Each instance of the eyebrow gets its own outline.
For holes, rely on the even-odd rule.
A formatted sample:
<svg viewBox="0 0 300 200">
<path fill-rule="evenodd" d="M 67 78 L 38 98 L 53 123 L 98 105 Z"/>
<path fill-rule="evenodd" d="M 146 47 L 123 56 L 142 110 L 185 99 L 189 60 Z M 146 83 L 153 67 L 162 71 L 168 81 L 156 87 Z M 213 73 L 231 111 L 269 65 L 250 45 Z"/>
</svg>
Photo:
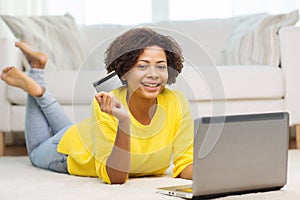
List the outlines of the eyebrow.
<svg viewBox="0 0 300 200">
<path fill-rule="evenodd" d="M 150 61 L 141 59 L 139 60 L 137 60 L 137 62 L 142 61 L 143 62 L 150 63 Z M 166 63 L 166 61 L 164 60 L 160 60 L 156 62 L 157 64 L 162 63 Z"/>
</svg>

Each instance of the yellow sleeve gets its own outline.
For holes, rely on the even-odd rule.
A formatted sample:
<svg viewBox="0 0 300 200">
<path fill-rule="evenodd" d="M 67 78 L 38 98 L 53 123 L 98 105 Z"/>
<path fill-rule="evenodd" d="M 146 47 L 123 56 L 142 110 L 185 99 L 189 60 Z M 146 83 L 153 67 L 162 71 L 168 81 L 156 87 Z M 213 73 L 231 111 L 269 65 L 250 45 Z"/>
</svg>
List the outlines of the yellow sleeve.
<svg viewBox="0 0 300 200">
<path fill-rule="evenodd" d="M 174 156 L 173 157 L 173 162 L 174 166 L 173 171 L 173 177 L 177 177 L 182 171 L 184 168 L 193 163 L 193 151 L 194 129 L 194 124 L 190 111 L 189 105 L 186 99 L 183 94 L 179 93 L 176 93 L 179 103 L 178 110 L 177 110 L 179 118 L 178 119 L 176 123 L 176 127 L 177 131 L 176 134 L 174 138 L 173 147 Z"/>
<path fill-rule="evenodd" d="M 111 183 L 111 182 L 106 170 L 106 164 L 107 160 L 111 153 L 115 140 L 118 124 L 118 122 L 116 118 L 112 116 L 101 111 L 98 103 L 94 98 L 92 106 L 91 127 L 91 133 L 94 146 L 95 165 L 97 176 L 106 183 Z"/>
</svg>

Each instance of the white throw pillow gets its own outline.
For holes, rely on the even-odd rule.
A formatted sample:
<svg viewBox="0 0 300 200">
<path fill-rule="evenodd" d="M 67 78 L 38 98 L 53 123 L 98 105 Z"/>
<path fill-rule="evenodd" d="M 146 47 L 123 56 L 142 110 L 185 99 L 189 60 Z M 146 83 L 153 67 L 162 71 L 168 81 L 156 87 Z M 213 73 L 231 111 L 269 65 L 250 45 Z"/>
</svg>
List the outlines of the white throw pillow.
<svg viewBox="0 0 300 200">
<path fill-rule="evenodd" d="M 279 66 L 280 62 L 280 54 L 278 32 L 281 27 L 295 25 L 298 20 L 298 10 L 287 14 L 272 15 L 264 14 L 260 14 L 244 16 L 237 17 L 233 31 L 229 40 L 223 52 L 224 59 L 225 65 L 266 65 Z"/>
<path fill-rule="evenodd" d="M 78 29 L 74 19 L 71 15 L 67 14 L 62 16 L 1 16 L 11 30 L 14 34 L 16 38 L 20 40 L 24 40 L 30 44 L 33 49 L 47 53 L 49 58 L 46 66 L 47 70 L 74 70 L 79 69 L 82 62 L 85 57 L 86 52 L 85 47 L 85 43 Z M 27 59 L 23 59 L 23 65 L 28 69 L 28 64 L 26 60 Z"/>
</svg>

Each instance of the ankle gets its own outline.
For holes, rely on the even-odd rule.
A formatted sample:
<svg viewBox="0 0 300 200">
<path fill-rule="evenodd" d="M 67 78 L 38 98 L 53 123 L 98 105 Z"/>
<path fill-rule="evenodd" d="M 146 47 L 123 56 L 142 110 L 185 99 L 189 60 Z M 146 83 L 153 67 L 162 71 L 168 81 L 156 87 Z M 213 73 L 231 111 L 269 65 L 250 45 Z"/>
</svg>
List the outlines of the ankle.
<svg viewBox="0 0 300 200">
<path fill-rule="evenodd" d="M 41 86 L 40 85 L 40 89 L 41 90 L 37 91 L 36 95 L 34 95 L 32 96 L 38 97 L 42 97 L 44 94 L 46 90 L 46 88 Z"/>
</svg>

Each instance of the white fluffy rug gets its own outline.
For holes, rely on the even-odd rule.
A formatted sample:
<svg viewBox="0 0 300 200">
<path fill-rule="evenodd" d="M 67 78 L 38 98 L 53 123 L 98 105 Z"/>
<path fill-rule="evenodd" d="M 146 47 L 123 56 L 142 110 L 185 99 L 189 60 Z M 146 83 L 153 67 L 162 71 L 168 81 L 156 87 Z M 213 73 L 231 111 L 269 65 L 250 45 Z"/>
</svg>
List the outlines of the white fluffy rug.
<svg viewBox="0 0 300 200">
<path fill-rule="evenodd" d="M 20 199 L 41 200 L 58 200 L 60 199 L 65 200 L 72 199 L 70 200 L 111 199 L 134 199 L 138 200 L 149 199 L 153 200 L 164 199 L 169 199 L 173 200 L 181 198 L 170 197 L 165 195 L 155 193 L 155 188 L 162 186 L 166 186 L 184 184 L 188 184 L 192 181 L 171 178 L 170 171 L 165 175 L 161 177 L 151 177 L 131 179 L 125 184 L 121 185 L 111 185 L 103 184 L 99 179 L 95 178 L 79 177 L 51 172 L 33 167 L 30 163 L 27 157 L 0 157 L 0 200 Z M 285 187 L 278 191 L 232 196 L 221 198 L 223 200 L 240 199 L 265 200 L 263 199 L 274 200 L 286 200 L 291 199 L 296 200 L 300 199 L 300 150 L 289 150 L 289 162 L 288 181 Z"/>
</svg>

